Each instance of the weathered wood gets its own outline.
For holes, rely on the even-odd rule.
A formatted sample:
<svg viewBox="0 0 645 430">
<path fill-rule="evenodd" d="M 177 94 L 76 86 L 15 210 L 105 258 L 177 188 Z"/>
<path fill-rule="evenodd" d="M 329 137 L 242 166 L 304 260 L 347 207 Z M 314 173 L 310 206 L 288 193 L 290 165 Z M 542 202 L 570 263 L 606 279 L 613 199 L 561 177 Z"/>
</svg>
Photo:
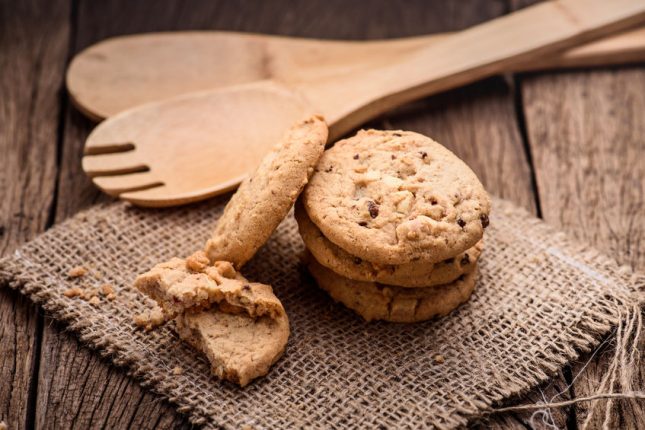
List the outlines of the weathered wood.
<svg viewBox="0 0 645 430">
<path fill-rule="evenodd" d="M 504 13 L 504 2 L 470 1 L 457 6 L 450 3 L 406 2 L 403 8 L 384 1 L 374 1 L 354 7 L 345 2 L 318 4 L 308 2 L 272 4 L 269 12 L 265 3 L 256 2 L 253 7 L 236 10 L 227 2 L 206 2 L 200 5 L 191 4 L 191 10 L 183 9 L 181 4 L 165 2 L 157 7 L 153 17 L 148 9 L 137 9 L 136 3 L 112 1 L 89 5 L 81 2 L 75 51 L 101 39 L 116 34 L 167 29 L 214 28 L 306 36 L 345 38 L 390 37 L 460 29 Z M 38 399 L 40 423 L 46 424 L 50 419 L 65 429 L 70 423 L 62 418 L 67 414 L 77 417 L 79 423 L 102 423 L 96 418 L 90 418 L 93 408 L 123 412 L 110 420 L 111 427 L 124 427 L 130 422 L 140 428 L 172 428 L 182 422 L 182 418 L 151 394 L 140 395 L 139 386 L 117 370 L 111 370 L 94 354 L 88 353 L 55 327 L 46 328 L 40 379 L 40 385 L 47 388 L 47 394 L 41 393 Z M 424 129 L 419 122 L 423 119 L 435 118 L 433 124 L 444 124 L 439 139 L 473 142 L 473 137 L 480 133 L 490 139 L 503 161 L 494 163 L 496 169 L 485 169 L 484 164 L 476 165 L 474 153 L 464 145 L 455 142 L 452 147 L 468 160 L 479 173 L 487 176 L 484 180 L 498 192 L 533 210 L 534 206 L 526 160 L 522 154 L 521 141 L 514 127 L 509 127 L 513 122 L 512 98 L 504 84 L 497 81 L 504 94 L 500 103 L 495 91 L 486 90 L 486 85 L 426 102 L 435 106 L 435 112 L 422 116 L 412 113 L 408 125 L 419 124 L 418 130 L 434 135 L 433 130 Z M 80 159 L 83 141 L 92 126 L 75 111 L 67 115 L 57 220 L 61 220 L 95 201 L 98 194 L 80 171 Z M 111 389 L 99 390 L 102 394 L 94 396 L 89 389 L 69 395 L 70 382 L 77 386 L 123 386 L 120 390 Z M 453 96 L 459 99 L 449 124 L 439 121 L 446 116 L 443 112 Z M 477 108 L 477 103 L 467 100 L 478 92 L 478 100 L 488 97 L 491 101 Z M 143 398 L 138 402 L 132 402 L 120 394 L 127 391 Z M 478 127 L 462 128 L 462 122 L 469 121 L 477 117 Z M 59 375 L 53 370 L 69 362 L 76 363 Z M 495 114 L 502 110 L 506 120 L 498 124 Z M 155 424 L 148 417 L 161 415 L 165 421 Z M 129 20 L 109 19 L 122 15 L 127 8 Z M 291 14 L 282 13 L 287 4 L 293 4 Z M 504 182 L 504 174 L 513 177 L 513 181 Z M 523 427 L 519 421 L 511 417 L 507 420 Z M 398 126 L 398 115 L 390 120 Z M 109 376 L 108 385 L 104 382 L 105 375 Z M 83 369 L 97 369 L 91 373 Z"/>
<path fill-rule="evenodd" d="M 527 77 L 522 86 L 527 126 L 543 216 L 549 223 L 562 227 L 578 238 L 594 245 L 619 261 L 639 270 L 645 269 L 645 227 L 643 223 L 645 216 L 645 161 L 645 116 L 645 72 L 640 68 L 620 68 L 622 69 L 575 73 L 566 73 Z M 582 370 L 589 357 L 585 357 L 573 366 L 574 376 L 583 371 L 573 386 L 578 397 L 595 393 L 606 371 L 612 350 L 601 354 Z M 645 405 L 641 402 L 614 401 L 611 408 L 611 428 L 645 428 Z M 581 404 L 577 406 L 578 423 L 582 425 L 589 409 L 590 404 Z M 641 365 L 634 386 L 641 388 L 645 385 L 645 368 Z M 604 401 L 599 412 L 591 424 L 591 428 L 601 427 L 604 414 Z"/>
<path fill-rule="evenodd" d="M 60 112 L 58 92 L 62 86 L 64 66 L 68 48 L 69 26 L 69 9 L 66 1 L 45 2 L 0 2 L 0 154 L 0 255 L 9 254 L 19 245 L 44 230 L 49 223 L 54 197 L 57 169 L 57 131 Z M 42 320 L 37 307 L 15 292 L 0 287 L 0 421 L 5 421 L 10 428 L 23 428 L 33 422 L 33 402 L 37 387 L 32 376 L 37 367 Z"/>
</svg>

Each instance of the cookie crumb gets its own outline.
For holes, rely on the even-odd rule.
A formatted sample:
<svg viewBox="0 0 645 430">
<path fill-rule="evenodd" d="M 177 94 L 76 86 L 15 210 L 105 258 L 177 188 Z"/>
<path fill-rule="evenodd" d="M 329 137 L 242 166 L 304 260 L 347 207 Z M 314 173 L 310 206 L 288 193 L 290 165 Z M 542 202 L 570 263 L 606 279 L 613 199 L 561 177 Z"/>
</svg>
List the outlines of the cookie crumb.
<svg viewBox="0 0 645 430">
<path fill-rule="evenodd" d="M 155 328 L 161 325 L 165 320 L 161 308 L 155 306 L 155 308 L 134 316 L 133 319 L 134 322 L 137 327 L 142 328 L 146 331 L 150 331 Z"/>
<path fill-rule="evenodd" d="M 436 354 L 433 358 L 435 363 L 438 364 L 442 364 L 445 362 L 445 358 L 444 356 L 440 354 Z"/>
<path fill-rule="evenodd" d="M 65 297 L 72 298 L 76 297 L 81 296 L 83 292 L 82 291 L 80 288 L 76 287 L 72 288 L 71 288 L 63 292 L 63 294 Z M 0 429 L 1 430 L 1 426 Z"/>
<path fill-rule="evenodd" d="M 0 421 L 0 430 L 8 430 L 8 426 L 7 425 L 4 421 Z"/>
<path fill-rule="evenodd" d="M 77 266 L 69 270 L 68 275 L 71 278 L 77 278 L 85 276 L 87 274 L 87 270 L 85 267 L 81 266 Z"/>
<path fill-rule="evenodd" d="M 227 261 L 217 261 L 213 264 L 217 270 L 222 276 L 226 278 L 233 279 L 236 277 L 236 273 L 235 269 L 231 263 Z"/>
<path fill-rule="evenodd" d="M 92 299 L 97 296 L 98 296 L 98 290 L 96 289 L 86 289 L 86 290 L 82 292 L 81 297 L 84 300 L 90 301 Z"/>
<path fill-rule="evenodd" d="M 183 374 L 183 368 L 179 366 L 177 366 L 173 368 L 173 375 L 179 375 Z"/>
<path fill-rule="evenodd" d="M 205 268 L 209 265 L 210 261 L 206 255 L 203 251 L 196 252 L 186 259 L 186 267 L 190 270 L 196 272 L 203 272 Z"/>
<path fill-rule="evenodd" d="M 112 301 L 116 299 L 116 295 L 115 293 L 111 293 L 106 296 L 106 298 L 107 300 Z"/>
<path fill-rule="evenodd" d="M 104 296 L 114 295 L 115 294 L 115 290 L 113 286 L 109 284 L 104 284 L 100 286 L 100 293 Z"/>
<path fill-rule="evenodd" d="M 254 427 L 253 426 L 249 424 L 246 424 L 241 427 L 241 430 L 254 430 Z"/>
<path fill-rule="evenodd" d="M 93 296 L 89 301 L 90 304 L 94 306 L 96 306 L 100 304 L 100 300 L 98 296 Z"/>
</svg>

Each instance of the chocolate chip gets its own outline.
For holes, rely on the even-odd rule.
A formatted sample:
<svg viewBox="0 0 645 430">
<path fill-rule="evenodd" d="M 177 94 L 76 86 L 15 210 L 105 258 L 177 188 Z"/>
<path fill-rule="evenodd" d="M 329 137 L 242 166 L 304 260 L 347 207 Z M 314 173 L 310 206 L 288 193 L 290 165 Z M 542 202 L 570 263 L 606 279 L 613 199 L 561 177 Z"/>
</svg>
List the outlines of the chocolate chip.
<svg viewBox="0 0 645 430">
<path fill-rule="evenodd" d="M 250 285 L 246 284 L 243 286 L 243 290 L 246 291 L 250 291 L 251 289 Z"/>
<path fill-rule="evenodd" d="M 450 264 L 454 263 L 454 258 L 450 258 L 443 261 L 445 262 L 443 263 Z"/>
<path fill-rule="evenodd" d="M 397 158 L 396 155 L 392 154 L 391 157 L 392 160 L 395 160 Z"/>
<path fill-rule="evenodd" d="M 325 172 L 330 173 L 328 172 L 332 172 L 333 166 L 330 165 L 329 167 L 325 169 Z"/>
<path fill-rule="evenodd" d="M 401 137 L 403 135 L 400 133 L 393 133 L 393 135 L 397 137 Z"/>
<path fill-rule="evenodd" d="M 423 151 L 421 151 L 420 154 L 422 159 L 425 159 L 427 156 L 428 155 L 427 152 Z"/>
<path fill-rule="evenodd" d="M 436 199 L 432 198 L 430 200 L 431 205 L 437 205 L 438 203 L 438 201 Z"/>
<path fill-rule="evenodd" d="M 359 158 L 359 154 L 355 154 L 353 157 L 354 160 L 358 160 Z"/>
<path fill-rule="evenodd" d="M 469 254 L 468 256 L 467 252 L 461 260 L 461 265 L 466 265 L 470 263 Z"/>
<path fill-rule="evenodd" d="M 354 257 L 354 261 L 353 259 L 354 264 L 358 265 L 362 263 L 362 259 L 358 257 Z"/>
<path fill-rule="evenodd" d="M 466 223 L 463 219 L 459 218 L 457 219 L 457 223 L 462 229 L 466 224 Z"/>
<path fill-rule="evenodd" d="M 480 220 L 483 228 L 484 228 L 488 227 L 489 223 L 489 219 L 488 215 L 485 214 L 481 214 L 480 216 Z"/>
<path fill-rule="evenodd" d="M 368 210 L 371 217 L 372 218 L 374 219 L 375 218 L 379 215 L 379 207 L 376 203 L 372 201 L 368 201 Z"/>
<path fill-rule="evenodd" d="M 366 227 L 368 223 L 365 221 L 360 221 L 358 224 L 359 226 Z"/>
</svg>

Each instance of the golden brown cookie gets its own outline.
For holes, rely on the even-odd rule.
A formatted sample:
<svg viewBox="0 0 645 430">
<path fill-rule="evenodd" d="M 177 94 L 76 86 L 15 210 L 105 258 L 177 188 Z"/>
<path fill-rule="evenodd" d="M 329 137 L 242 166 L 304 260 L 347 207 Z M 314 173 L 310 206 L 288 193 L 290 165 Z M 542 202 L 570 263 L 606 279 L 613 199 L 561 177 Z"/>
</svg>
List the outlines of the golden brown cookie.
<svg viewBox="0 0 645 430">
<path fill-rule="evenodd" d="M 329 293 L 334 300 L 343 304 L 363 317 L 366 321 L 377 320 L 382 320 L 394 322 L 417 322 L 431 319 L 435 317 L 446 315 L 469 299 L 475 287 L 477 274 L 476 268 L 452 283 L 438 286 L 422 288 L 402 288 L 370 282 L 355 281 L 343 277 L 326 268 L 312 258 L 307 258 L 307 265 L 310 272 L 320 287 Z"/>
<path fill-rule="evenodd" d="M 414 132 L 366 130 L 352 137 L 338 142 L 323 154 L 310 181 L 303 194 L 303 202 L 308 215 L 328 239 L 352 255 L 379 264 L 406 264 L 418 259 L 429 262 L 439 262 L 472 248 L 482 237 L 484 228 L 488 225 L 490 200 L 480 181 L 467 165 L 446 148 L 426 136 Z"/>
<path fill-rule="evenodd" d="M 314 167 L 322 154 L 327 140 L 327 127 L 321 116 L 314 116 L 291 128 L 284 137 L 263 160 L 255 172 L 242 183 L 227 205 L 210 240 L 206 244 L 205 251 L 211 262 L 222 260 L 231 262 L 238 268 L 248 261 L 267 240 L 287 214 L 313 172 Z"/>
<path fill-rule="evenodd" d="M 473 270 L 483 248 L 483 238 L 475 246 L 453 257 L 438 263 L 428 263 L 419 261 L 398 265 L 388 265 L 376 264 L 351 255 L 327 239 L 307 215 L 302 204 L 299 200 L 295 207 L 295 217 L 298 223 L 300 234 L 308 250 L 319 263 L 340 275 L 350 279 L 360 281 L 373 282 L 407 288 L 427 287 L 449 283 L 456 280 L 460 276 Z"/>
<path fill-rule="evenodd" d="M 187 311 L 195 312 L 212 307 L 216 307 L 230 313 L 244 313 L 253 318 L 267 315 L 274 318 L 284 313 L 282 304 L 273 293 L 271 286 L 259 283 L 250 282 L 235 271 L 230 263 L 217 261 L 214 266 L 208 265 L 208 258 L 201 251 L 186 259 L 174 258 L 167 262 L 159 264 L 149 271 L 137 277 L 135 287 L 156 301 L 161 308 L 167 320 Z"/>
<path fill-rule="evenodd" d="M 178 333 L 183 340 L 206 355 L 211 365 L 211 372 L 218 377 L 245 386 L 253 379 L 267 374 L 270 368 L 284 352 L 290 332 L 287 314 L 283 313 L 274 318 L 267 316 L 252 318 L 245 314 L 234 314 L 213 309 L 198 313 L 184 313 L 175 320 Z"/>
</svg>

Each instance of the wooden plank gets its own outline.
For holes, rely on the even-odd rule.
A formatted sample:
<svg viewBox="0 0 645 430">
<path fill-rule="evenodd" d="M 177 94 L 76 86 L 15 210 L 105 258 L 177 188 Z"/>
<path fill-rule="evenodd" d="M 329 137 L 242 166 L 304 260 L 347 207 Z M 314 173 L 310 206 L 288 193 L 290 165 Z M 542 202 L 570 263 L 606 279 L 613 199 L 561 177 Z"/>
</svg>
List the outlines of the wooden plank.
<svg viewBox="0 0 645 430">
<path fill-rule="evenodd" d="M 42 4 L 31 2 L 0 2 L 0 93 L 2 98 L 0 113 L 0 218 L 0 255 L 8 255 L 20 244 L 30 239 L 47 227 L 50 222 L 57 172 L 57 133 L 60 112 L 58 92 L 62 85 L 64 67 L 68 49 L 69 27 L 69 14 L 68 1 L 53 0 Z M 0 287 L 0 421 L 4 421 L 11 428 L 23 428 L 33 423 L 33 402 L 37 387 L 33 378 L 38 361 L 42 320 L 37 307 L 16 292 Z"/>
<path fill-rule="evenodd" d="M 251 2 L 233 5 L 229 2 L 192 2 L 189 8 L 181 3 L 165 1 L 157 4 L 153 12 L 135 3 L 119 1 L 97 3 L 81 3 L 75 50 L 79 50 L 93 42 L 116 34 L 169 29 L 209 29 L 240 30 L 304 36 L 357 39 L 371 37 L 392 37 L 460 29 L 503 13 L 505 2 L 469 1 L 457 6 L 452 3 L 408 1 L 402 7 L 383 0 L 373 0 L 368 4 L 353 5 L 346 2 L 284 2 L 279 3 Z M 64 334 L 55 326 L 46 328 L 40 379 L 41 390 L 38 397 L 39 423 L 45 427 L 68 428 L 74 426 L 65 416 L 76 416 L 77 426 L 109 424 L 114 428 L 136 423 L 138 428 L 172 428 L 182 423 L 182 419 L 156 397 L 143 391 L 121 372 L 111 369 Z M 487 95 L 493 100 L 487 105 L 490 110 L 480 108 L 475 114 L 473 104 L 467 101 L 473 92 L 485 91 L 479 88 L 461 95 L 462 104 L 455 108 L 452 121 L 441 130 L 440 136 L 457 136 L 455 145 L 474 163 L 474 152 L 459 143 L 463 135 L 460 123 L 476 116 L 480 125 L 477 130 L 493 140 L 495 148 L 505 154 L 511 144 L 515 145 L 510 157 L 502 156 L 501 169 L 484 169 L 483 164 L 475 169 L 489 176 L 485 181 L 495 186 L 495 190 L 533 209 L 526 159 L 522 159 L 517 131 L 507 125 L 513 122 L 512 99 L 507 95 L 501 106 L 495 95 Z M 92 125 L 75 112 L 68 112 L 67 116 L 58 208 L 56 218 L 61 220 L 95 201 L 98 194 L 82 174 L 79 162 L 84 139 Z M 451 101 L 446 98 L 431 116 L 437 124 L 442 117 L 440 111 Z M 494 112 L 500 109 L 506 112 L 507 120 L 498 127 Z M 501 171 L 514 178 L 510 187 L 502 180 Z M 476 128 L 468 128 L 470 144 Z M 161 416 L 164 421 L 155 424 L 151 417 Z M 54 369 L 66 367 L 64 372 L 55 373 Z M 128 20 L 120 19 L 126 13 Z M 96 387 L 96 390 L 79 387 Z"/>
<path fill-rule="evenodd" d="M 522 86 L 530 145 L 533 156 L 543 217 L 550 223 L 564 228 L 576 237 L 599 248 L 620 262 L 639 270 L 645 270 L 645 227 L 642 222 L 645 217 L 645 164 L 643 156 L 645 152 L 645 116 L 645 71 L 640 67 L 577 73 L 563 73 L 527 77 Z M 573 386 L 577 397 L 594 394 L 606 373 L 611 351 L 602 352 L 583 370 L 584 365 L 589 357 L 585 357 L 572 368 L 574 376 L 583 371 Z M 620 401 L 611 405 L 611 428 L 645 428 L 645 403 Z M 589 404 L 579 404 L 577 408 L 578 425 L 582 425 L 589 410 Z M 633 387 L 642 388 L 645 384 L 645 366 L 637 371 Z M 602 401 L 599 416 L 591 422 L 591 428 L 601 427 L 605 407 Z M 640 341 L 645 342 L 645 335 Z"/>
</svg>

